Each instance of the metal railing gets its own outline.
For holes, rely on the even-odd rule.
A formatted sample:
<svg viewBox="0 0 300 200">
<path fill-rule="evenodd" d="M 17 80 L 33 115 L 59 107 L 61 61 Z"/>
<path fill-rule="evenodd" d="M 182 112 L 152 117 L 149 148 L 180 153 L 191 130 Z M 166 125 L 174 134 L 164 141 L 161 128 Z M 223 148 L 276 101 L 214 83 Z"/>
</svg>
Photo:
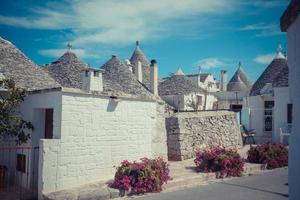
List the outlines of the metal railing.
<svg viewBox="0 0 300 200">
<path fill-rule="evenodd" d="M 39 147 L 33 147 L 28 145 L 16 146 L 15 142 L 2 142 L 0 145 L 0 199 L 37 199 L 38 177 L 38 165 L 39 151 Z"/>
</svg>

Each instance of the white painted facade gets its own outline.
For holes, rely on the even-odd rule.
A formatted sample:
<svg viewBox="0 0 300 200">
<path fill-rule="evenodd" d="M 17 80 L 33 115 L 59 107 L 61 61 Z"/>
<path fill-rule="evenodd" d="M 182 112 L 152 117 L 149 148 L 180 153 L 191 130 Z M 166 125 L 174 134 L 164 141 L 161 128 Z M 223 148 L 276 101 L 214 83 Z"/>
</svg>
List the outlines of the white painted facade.
<svg viewBox="0 0 300 200">
<path fill-rule="evenodd" d="M 195 84 L 199 87 L 205 90 L 209 89 L 207 90 L 210 92 L 214 92 L 219 91 L 219 89 L 213 76 L 214 75 L 208 74 L 208 75 L 206 79 L 205 78 L 204 82 L 201 82 L 200 77 L 201 74 L 197 75 L 199 76 L 195 75 L 192 75 L 188 76 L 194 83 Z"/>
<path fill-rule="evenodd" d="M 210 110 L 214 109 L 215 104 L 217 100 L 215 96 L 211 94 L 210 93 L 205 96 L 205 94 L 201 93 L 190 93 L 192 94 L 184 95 L 165 95 L 160 97 L 170 105 L 176 109 L 180 111 L 190 111 L 195 110 L 192 105 L 192 102 L 199 102 L 198 105 L 198 110 Z M 206 108 L 205 105 L 205 100 L 206 102 Z M 206 97 L 206 101 L 205 99 Z"/>
<path fill-rule="evenodd" d="M 288 124 L 287 111 L 288 113 L 287 105 L 292 103 L 291 102 L 289 92 L 289 88 L 287 87 L 282 87 L 278 88 L 274 88 L 274 124 L 273 128 L 272 141 L 276 143 L 280 143 L 280 127 L 283 131 L 287 131 L 288 127 L 292 124 Z M 285 142 L 285 138 L 283 138 L 284 140 Z"/>
<path fill-rule="evenodd" d="M 84 184 L 112 178 L 115 172 L 115 168 L 123 159 L 134 160 L 144 157 L 151 157 L 155 156 L 152 149 L 152 136 L 156 131 L 156 102 L 136 101 L 123 98 L 119 103 L 106 97 L 92 96 L 84 94 L 67 93 L 63 93 L 62 98 L 61 129 L 61 136 L 59 140 L 42 140 L 40 146 L 43 150 L 40 156 L 41 161 L 40 172 L 40 191 L 47 193 L 69 188 Z"/>
<path fill-rule="evenodd" d="M 288 49 L 287 54 L 288 58 L 289 74 L 290 95 L 293 106 L 293 121 L 294 121 L 292 129 L 292 133 L 289 139 L 289 200 L 296 200 L 300 199 L 300 192 L 299 187 L 300 181 L 300 158 L 299 154 L 300 150 L 300 100 L 299 102 L 300 96 L 300 87 L 299 83 L 300 77 L 300 22 L 300 16 L 298 16 L 288 29 L 287 31 L 287 35 Z"/>
<path fill-rule="evenodd" d="M 31 134 L 31 137 L 26 144 L 22 144 L 19 148 L 15 148 L 15 141 L 7 142 L 2 142 L 0 145 L 2 147 L 11 147 L 11 150 L 5 152 L 6 158 L 1 160 L 0 166 L 1 165 L 7 166 L 10 178 L 11 178 L 15 175 L 16 182 L 23 187 L 29 189 L 36 188 L 38 184 L 38 165 L 39 149 L 32 149 L 38 147 L 40 139 L 44 138 L 45 120 L 45 109 L 53 108 L 54 112 L 53 131 L 53 138 L 60 138 L 61 128 L 61 101 L 62 97 L 61 92 L 49 92 L 45 93 L 32 94 L 26 97 L 25 100 L 21 106 L 20 109 L 22 116 L 26 121 L 30 121 L 34 126 L 34 129 Z M 17 161 L 17 154 L 26 155 L 26 173 L 21 172 L 16 170 Z"/>
<path fill-rule="evenodd" d="M 248 119 L 243 119 L 241 120 L 244 122 L 248 122 L 248 124 L 243 124 L 249 129 L 255 129 L 256 133 L 256 140 L 260 140 L 262 137 L 266 137 L 266 135 L 264 132 L 264 120 L 263 116 L 264 110 L 264 100 L 262 96 L 252 96 L 244 98 L 242 113 L 246 113 L 245 112 L 248 114 L 243 114 L 241 115 L 245 118 L 248 116 Z"/>
<path fill-rule="evenodd" d="M 259 143 L 264 142 L 271 141 L 275 143 L 280 143 L 280 128 L 286 129 L 288 125 L 287 120 L 287 105 L 291 103 L 289 96 L 289 87 L 281 87 L 279 88 L 273 88 L 274 92 L 274 95 L 266 96 L 259 95 L 255 96 L 249 96 L 244 98 L 243 100 L 242 119 L 242 123 L 249 129 L 255 129 L 256 133 L 255 139 Z M 265 123 L 264 115 L 265 111 L 264 104 L 265 101 L 274 101 L 274 106 L 272 112 L 272 131 L 265 131 L 264 126 L 265 128 L 264 121 Z"/>
<path fill-rule="evenodd" d="M 114 99 L 107 96 L 97 96 L 78 90 L 64 89 L 61 91 L 40 93 L 29 95 L 25 100 L 21 107 L 21 112 L 25 120 L 31 121 L 35 128 L 28 143 L 23 145 L 39 146 L 39 165 L 33 167 L 33 162 L 29 161 L 27 167 L 38 172 L 38 180 L 39 198 L 44 194 L 103 180 L 111 179 L 115 172 L 115 168 L 122 160 L 136 160 L 145 157 L 162 157 L 167 158 L 167 151 L 164 109 L 164 105 L 158 102 L 149 100 L 143 100 L 126 97 L 118 97 L 118 99 Z M 53 139 L 44 139 L 45 127 L 45 109 L 53 108 Z M 25 175 L 20 173 L 20 176 Z"/>
<path fill-rule="evenodd" d="M 221 92 L 217 92 L 213 93 L 217 96 L 218 101 L 217 104 L 217 108 L 220 109 L 230 109 L 230 105 L 243 104 L 243 98 L 249 95 L 249 91 L 239 91 L 235 92 L 231 91 L 219 91 Z"/>
</svg>

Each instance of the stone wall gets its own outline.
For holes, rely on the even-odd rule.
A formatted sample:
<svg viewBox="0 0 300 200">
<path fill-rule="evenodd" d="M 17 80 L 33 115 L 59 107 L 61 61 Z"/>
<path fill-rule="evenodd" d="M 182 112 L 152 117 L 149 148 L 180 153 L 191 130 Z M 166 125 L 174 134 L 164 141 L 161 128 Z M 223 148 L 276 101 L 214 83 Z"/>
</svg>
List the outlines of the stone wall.
<svg viewBox="0 0 300 200">
<path fill-rule="evenodd" d="M 57 140 L 41 140 L 40 149 L 40 172 L 39 176 L 41 185 L 39 191 L 44 194 L 79 186 L 85 184 L 113 178 L 115 171 L 115 166 L 119 165 L 122 160 L 135 160 L 145 157 L 154 157 L 158 156 L 167 157 L 165 124 L 164 121 L 164 107 L 153 101 L 144 101 L 132 99 L 122 99 L 118 102 L 113 101 L 109 97 L 95 96 L 84 94 L 63 93 L 62 98 L 61 127 L 61 138 Z"/>
<path fill-rule="evenodd" d="M 235 113 L 228 111 L 207 111 L 205 112 L 187 112 L 177 113 L 166 119 L 168 151 L 169 160 L 183 160 L 193 158 L 197 149 L 207 149 L 211 147 L 217 146 L 226 147 L 241 147 L 242 141 L 239 126 L 236 120 Z"/>
<path fill-rule="evenodd" d="M 161 157 L 165 159 L 167 159 L 167 133 L 165 125 L 166 116 L 167 118 L 169 115 L 169 106 L 163 102 L 157 102 L 156 105 L 156 131 L 153 131 L 152 134 L 152 153 L 153 157 Z"/>
</svg>

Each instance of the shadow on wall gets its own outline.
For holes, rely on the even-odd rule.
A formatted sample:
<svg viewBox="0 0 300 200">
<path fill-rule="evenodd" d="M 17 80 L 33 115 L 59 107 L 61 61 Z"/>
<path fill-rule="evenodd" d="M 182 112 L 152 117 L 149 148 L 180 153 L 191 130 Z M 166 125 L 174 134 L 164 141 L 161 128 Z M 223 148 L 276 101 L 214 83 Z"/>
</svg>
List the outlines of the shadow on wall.
<svg viewBox="0 0 300 200">
<path fill-rule="evenodd" d="M 115 111 L 117 106 L 119 102 L 114 99 L 115 98 L 110 98 L 107 108 L 107 112 L 114 112 Z"/>
</svg>

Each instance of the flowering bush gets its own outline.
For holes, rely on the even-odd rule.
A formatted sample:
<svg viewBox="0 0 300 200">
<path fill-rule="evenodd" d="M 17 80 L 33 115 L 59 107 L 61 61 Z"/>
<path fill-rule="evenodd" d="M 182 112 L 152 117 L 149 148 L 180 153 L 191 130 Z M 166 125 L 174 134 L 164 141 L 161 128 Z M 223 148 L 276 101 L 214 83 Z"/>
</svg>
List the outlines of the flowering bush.
<svg viewBox="0 0 300 200">
<path fill-rule="evenodd" d="M 169 172 L 168 164 L 161 158 L 152 159 L 144 158 L 137 162 L 138 161 L 131 162 L 124 160 L 119 167 L 115 168 L 117 169 L 112 187 L 122 190 L 128 191 L 131 193 L 139 193 L 154 192 L 158 192 L 162 190 L 162 186 L 170 179 Z"/>
<path fill-rule="evenodd" d="M 244 162 L 243 160 L 237 152 L 236 150 L 227 150 L 223 148 L 216 148 L 211 150 L 202 152 L 200 151 L 196 152 L 196 159 L 193 161 L 195 162 L 197 171 L 202 172 L 220 172 L 218 177 L 216 178 L 221 178 L 229 176 L 241 176 L 243 171 Z"/>
<path fill-rule="evenodd" d="M 281 144 L 274 144 L 266 143 L 268 144 L 263 144 L 255 146 L 251 146 L 248 152 L 248 156 L 247 158 L 249 162 L 254 163 L 259 163 L 266 164 L 266 168 L 268 169 L 272 169 L 280 167 L 283 167 L 288 165 L 288 150 L 286 146 Z"/>
</svg>

